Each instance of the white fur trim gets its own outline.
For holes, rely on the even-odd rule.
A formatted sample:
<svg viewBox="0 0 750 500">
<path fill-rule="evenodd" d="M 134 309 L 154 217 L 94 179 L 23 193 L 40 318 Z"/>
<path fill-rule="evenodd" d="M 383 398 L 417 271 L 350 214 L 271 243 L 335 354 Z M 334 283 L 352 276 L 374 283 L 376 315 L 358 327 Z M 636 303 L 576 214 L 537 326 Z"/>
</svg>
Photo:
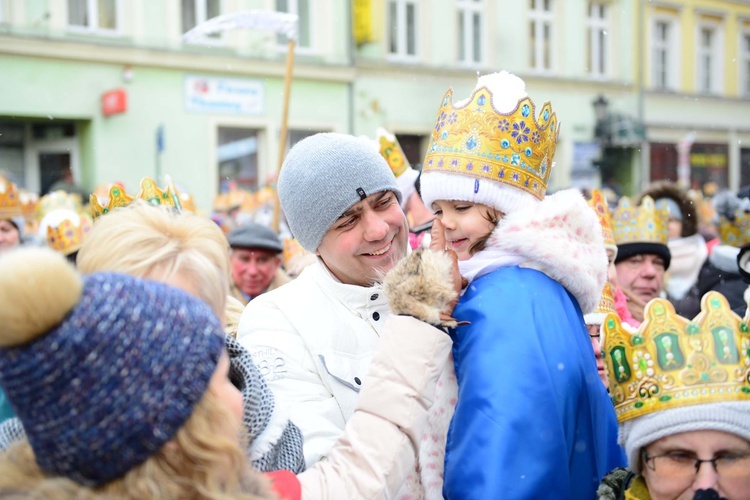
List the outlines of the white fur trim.
<svg viewBox="0 0 750 500">
<path fill-rule="evenodd" d="M 249 451 L 249 459 L 252 461 L 258 460 L 264 456 L 277 444 L 289 422 L 288 411 L 282 410 L 280 402 L 276 400 L 274 406 L 273 412 L 268 423 L 261 433 L 252 441 Z"/>
<path fill-rule="evenodd" d="M 607 258 L 598 218 L 577 189 L 567 189 L 547 197 L 532 210 L 523 210 L 509 214 L 499 222 L 489 239 L 487 246 L 500 249 L 523 258 L 523 266 L 539 270 L 564 286 L 577 299 L 584 315 L 594 311 L 598 304 L 607 274 Z"/>
<path fill-rule="evenodd" d="M 593 312 L 588 314 L 584 315 L 584 321 L 586 325 L 602 325 L 606 317 L 606 314 L 601 312 Z"/>
<path fill-rule="evenodd" d="M 433 210 L 432 203 L 437 200 L 456 201 L 464 201 L 486 205 L 507 214 L 523 210 L 531 210 L 540 201 L 531 194 L 513 186 L 456 173 L 429 171 L 423 173 L 421 179 L 421 196 L 426 207 Z M 475 194 L 477 183 L 479 188 Z"/>
</svg>

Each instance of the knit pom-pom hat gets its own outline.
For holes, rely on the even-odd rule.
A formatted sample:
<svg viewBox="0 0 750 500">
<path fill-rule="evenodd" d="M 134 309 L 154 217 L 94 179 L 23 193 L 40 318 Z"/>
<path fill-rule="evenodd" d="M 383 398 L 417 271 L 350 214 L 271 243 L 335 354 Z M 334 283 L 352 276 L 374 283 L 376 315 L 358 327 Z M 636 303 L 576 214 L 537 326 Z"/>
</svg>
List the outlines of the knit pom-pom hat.
<svg viewBox="0 0 750 500">
<path fill-rule="evenodd" d="M 100 486 L 123 475 L 149 458 L 171 439 L 186 422 L 206 390 L 224 347 L 224 337 L 220 321 L 206 304 L 181 291 L 163 284 L 114 273 L 93 274 L 82 278 L 62 255 L 51 250 L 34 248 L 10 251 L 0 257 L 0 370 L 0 384 L 23 425 L 39 466 L 46 474 L 64 476 L 87 486 Z"/>
</svg>

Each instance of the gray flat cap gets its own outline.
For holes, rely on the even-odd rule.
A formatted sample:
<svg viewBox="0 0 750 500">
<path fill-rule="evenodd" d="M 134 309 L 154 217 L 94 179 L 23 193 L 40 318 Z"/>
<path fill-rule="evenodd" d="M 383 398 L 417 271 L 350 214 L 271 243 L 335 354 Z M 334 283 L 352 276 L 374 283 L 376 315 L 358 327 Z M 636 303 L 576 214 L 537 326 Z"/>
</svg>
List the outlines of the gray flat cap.
<svg viewBox="0 0 750 500">
<path fill-rule="evenodd" d="M 248 223 L 231 230 L 227 237 L 230 247 L 235 248 L 249 248 L 269 250 L 279 253 L 283 252 L 283 245 L 276 233 L 268 227 L 254 223 Z"/>
</svg>

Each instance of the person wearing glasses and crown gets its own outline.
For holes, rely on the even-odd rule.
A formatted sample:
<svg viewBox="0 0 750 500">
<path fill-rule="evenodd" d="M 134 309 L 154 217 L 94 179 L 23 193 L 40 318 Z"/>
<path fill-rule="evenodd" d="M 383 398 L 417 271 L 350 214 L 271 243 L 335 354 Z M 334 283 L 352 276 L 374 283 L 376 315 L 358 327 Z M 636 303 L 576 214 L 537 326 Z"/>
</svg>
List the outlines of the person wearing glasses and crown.
<svg viewBox="0 0 750 500">
<path fill-rule="evenodd" d="M 557 118 L 549 103 L 537 107 L 527 94 L 524 81 L 506 71 L 480 77 L 470 98 L 454 103 L 452 89 L 443 98 L 420 179 L 423 202 L 436 213 L 432 234 L 442 228 L 449 248 L 457 253 L 462 274 L 470 283 L 453 312 L 460 325 L 453 331 L 455 370 L 458 381 L 458 399 L 447 437 L 443 495 L 447 498 L 593 498 L 601 477 L 625 459 L 616 443 L 617 424 L 613 409 L 597 374 L 594 356 L 582 315 L 596 309 L 607 276 L 607 259 L 600 225 L 579 190 L 566 190 L 545 197 L 558 136 Z"/>
<path fill-rule="evenodd" d="M 743 320 L 732 311 L 726 298 L 713 290 L 702 297 L 700 313 L 691 321 L 676 314 L 673 305 L 665 299 L 655 298 L 646 305 L 643 322 L 636 331 L 622 323 L 614 313 L 608 315 L 603 326 L 605 366 L 610 385 L 610 392 L 620 424 L 619 441 L 626 451 L 630 470 L 615 470 L 605 478 L 597 493 L 600 499 L 720 499 L 737 500 L 750 498 L 750 342 L 749 315 Z"/>
</svg>

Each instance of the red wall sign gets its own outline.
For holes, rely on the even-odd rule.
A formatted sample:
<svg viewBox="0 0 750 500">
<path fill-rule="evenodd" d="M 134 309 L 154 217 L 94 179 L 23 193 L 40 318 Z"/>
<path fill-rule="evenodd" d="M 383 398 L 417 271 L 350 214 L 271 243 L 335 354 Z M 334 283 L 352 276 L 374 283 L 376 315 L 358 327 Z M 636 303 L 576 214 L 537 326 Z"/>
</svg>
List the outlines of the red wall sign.
<svg viewBox="0 0 750 500">
<path fill-rule="evenodd" d="M 127 94 L 125 89 L 115 89 L 102 94 L 101 100 L 102 108 L 102 112 L 104 116 L 110 116 L 114 114 L 123 113 L 127 111 Z"/>
</svg>

